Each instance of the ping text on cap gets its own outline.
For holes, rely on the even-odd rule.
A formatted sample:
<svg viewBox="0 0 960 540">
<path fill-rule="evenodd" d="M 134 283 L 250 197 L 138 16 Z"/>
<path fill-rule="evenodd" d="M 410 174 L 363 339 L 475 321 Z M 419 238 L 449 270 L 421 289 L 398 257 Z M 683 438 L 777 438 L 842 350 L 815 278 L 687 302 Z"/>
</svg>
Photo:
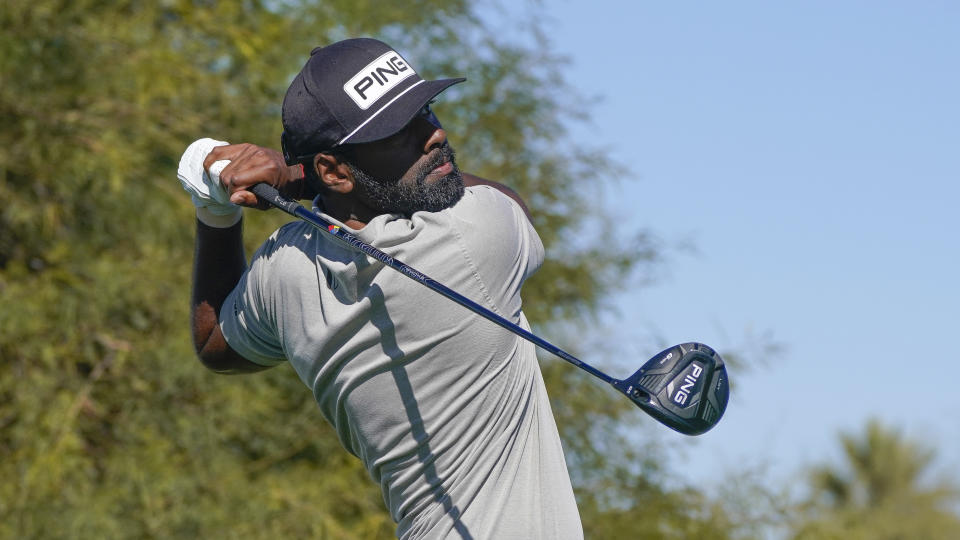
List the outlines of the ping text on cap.
<svg viewBox="0 0 960 540">
<path fill-rule="evenodd" d="M 394 51 L 389 51 L 367 65 L 346 82 L 343 87 L 348 96 L 355 102 L 360 109 L 365 110 L 398 84 L 405 79 L 417 73 L 407 64 L 399 54 Z"/>
</svg>

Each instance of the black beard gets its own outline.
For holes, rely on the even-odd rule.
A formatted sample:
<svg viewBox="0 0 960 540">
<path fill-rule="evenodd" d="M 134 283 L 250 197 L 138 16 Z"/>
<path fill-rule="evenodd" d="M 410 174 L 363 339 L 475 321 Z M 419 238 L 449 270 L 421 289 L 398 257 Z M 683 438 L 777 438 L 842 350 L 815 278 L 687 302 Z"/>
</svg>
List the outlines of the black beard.
<svg viewBox="0 0 960 540">
<path fill-rule="evenodd" d="M 398 179 L 390 181 L 377 179 L 348 162 L 347 164 L 353 175 L 355 181 L 365 195 L 376 208 L 391 213 L 400 213 L 408 216 L 418 211 L 436 212 L 453 206 L 464 195 L 464 187 L 462 175 L 454 160 L 455 153 L 449 143 L 444 143 L 435 156 L 413 171 L 414 181 L 401 183 Z M 425 181 L 430 171 L 448 161 L 452 164 L 452 172 L 427 185 Z"/>
</svg>

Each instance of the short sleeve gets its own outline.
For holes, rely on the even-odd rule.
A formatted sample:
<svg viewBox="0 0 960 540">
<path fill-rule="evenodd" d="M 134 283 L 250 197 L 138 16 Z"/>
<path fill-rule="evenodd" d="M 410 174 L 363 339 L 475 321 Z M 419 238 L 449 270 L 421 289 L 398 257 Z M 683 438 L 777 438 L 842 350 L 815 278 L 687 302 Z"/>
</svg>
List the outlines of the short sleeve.
<svg viewBox="0 0 960 540">
<path fill-rule="evenodd" d="M 535 229 L 523 210 L 515 201 L 494 187 L 482 185 L 468 188 L 463 198 L 451 211 L 467 253 L 467 257 L 475 268 L 485 287 L 499 302 L 519 305 L 519 294 L 522 284 L 542 265 L 544 258 L 544 247 Z"/>
<path fill-rule="evenodd" d="M 286 358 L 278 335 L 276 315 L 271 308 L 272 303 L 267 300 L 270 294 L 270 283 L 265 279 L 270 262 L 270 249 L 275 243 L 275 236 L 263 244 L 254 256 L 249 267 L 222 306 L 219 317 L 221 331 L 226 341 L 233 350 L 251 362 L 266 366 L 272 366 L 282 363 Z"/>
</svg>

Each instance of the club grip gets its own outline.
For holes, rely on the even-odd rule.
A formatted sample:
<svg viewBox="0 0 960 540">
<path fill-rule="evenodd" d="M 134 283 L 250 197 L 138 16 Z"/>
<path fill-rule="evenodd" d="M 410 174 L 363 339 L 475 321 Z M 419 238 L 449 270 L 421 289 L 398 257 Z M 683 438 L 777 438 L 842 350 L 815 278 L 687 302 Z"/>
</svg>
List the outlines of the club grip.
<svg viewBox="0 0 960 540">
<path fill-rule="evenodd" d="M 263 200 L 276 207 L 288 213 L 294 214 L 296 209 L 301 205 L 280 195 L 277 189 L 266 183 L 261 183 L 253 186 L 250 191 L 254 193 L 259 200 Z"/>
</svg>

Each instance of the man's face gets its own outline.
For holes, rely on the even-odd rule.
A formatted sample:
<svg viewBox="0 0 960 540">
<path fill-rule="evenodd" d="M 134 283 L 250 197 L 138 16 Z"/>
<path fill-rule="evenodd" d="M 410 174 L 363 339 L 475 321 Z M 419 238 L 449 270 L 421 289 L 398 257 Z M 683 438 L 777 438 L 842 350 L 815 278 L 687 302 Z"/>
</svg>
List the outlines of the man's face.
<svg viewBox="0 0 960 540">
<path fill-rule="evenodd" d="M 371 206 L 384 211 L 408 214 L 418 211 L 438 211 L 452 206 L 462 197 L 464 190 L 462 177 L 454 159 L 455 153 L 446 139 L 446 134 L 428 107 L 413 119 L 403 130 L 383 140 L 353 146 L 349 152 L 348 165 L 354 176 L 359 195 Z"/>
</svg>

